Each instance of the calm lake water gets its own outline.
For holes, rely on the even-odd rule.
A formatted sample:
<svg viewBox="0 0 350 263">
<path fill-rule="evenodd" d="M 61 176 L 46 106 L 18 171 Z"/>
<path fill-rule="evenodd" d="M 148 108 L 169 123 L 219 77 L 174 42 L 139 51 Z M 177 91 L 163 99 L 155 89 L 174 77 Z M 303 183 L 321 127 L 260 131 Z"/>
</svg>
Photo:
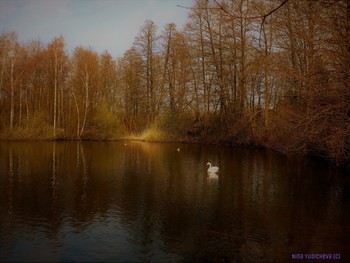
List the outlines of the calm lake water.
<svg viewBox="0 0 350 263">
<path fill-rule="evenodd" d="M 324 254 L 333 258 L 322 262 L 344 262 L 350 258 L 350 177 L 331 169 L 324 164 L 304 158 L 288 157 L 263 151 L 200 145 L 156 144 L 137 142 L 81 142 L 0 142 L 0 261 L 46 261 L 181 262 L 195 261 L 232 262 L 316 262 L 306 259 L 307 254 Z M 207 177 L 206 169 L 208 161 L 220 167 L 220 176 L 216 178 Z"/>
</svg>

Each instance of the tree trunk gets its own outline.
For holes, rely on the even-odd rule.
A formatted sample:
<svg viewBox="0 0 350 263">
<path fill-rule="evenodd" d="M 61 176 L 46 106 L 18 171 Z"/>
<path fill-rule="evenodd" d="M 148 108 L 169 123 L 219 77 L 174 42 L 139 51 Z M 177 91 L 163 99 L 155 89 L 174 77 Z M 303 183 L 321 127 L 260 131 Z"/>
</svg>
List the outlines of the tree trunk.
<svg viewBox="0 0 350 263">
<path fill-rule="evenodd" d="M 57 112 L 57 72 L 58 72 L 57 68 L 58 64 L 57 52 L 55 49 L 54 54 L 55 58 L 54 73 L 54 105 L 53 116 L 53 120 L 54 138 L 56 138 L 56 130 Z"/>
<path fill-rule="evenodd" d="M 14 80 L 13 76 L 14 60 L 15 59 L 11 58 L 11 62 L 10 77 L 10 87 L 11 91 L 10 94 L 11 98 L 10 105 L 10 128 L 12 131 L 14 124 Z"/>
<path fill-rule="evenodd" d="M 89 104 L 89 76 L 86 65 L 85 67 L 85 104 L 84 115 L 82 125 L 80 132 L 79 137 L 81 137 L 84 131 L 84 130 L 86 123 L 87 116 L 88 112 Z"/>
</svg>

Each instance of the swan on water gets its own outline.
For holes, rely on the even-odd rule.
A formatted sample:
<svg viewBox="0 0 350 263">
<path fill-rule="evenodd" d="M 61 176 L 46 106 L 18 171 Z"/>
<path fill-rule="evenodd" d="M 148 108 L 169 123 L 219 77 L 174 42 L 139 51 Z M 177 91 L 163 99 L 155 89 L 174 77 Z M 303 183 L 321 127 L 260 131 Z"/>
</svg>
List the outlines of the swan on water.
<svg viewBox="0 0 350 263">
<path fill-rule="evenodd" d="M 177 151 L 180 152 L 180 148 L 177 148 Z"/>
<path fill-rule="evenodd" d="M 217 173 L 219 169 L 218 167 L 210 165 L 212 164 L 208 162 L 207 165 L 209 165 L 209 167 L 207 171 L 209 172 L 207 173 Z"/>
</svg>

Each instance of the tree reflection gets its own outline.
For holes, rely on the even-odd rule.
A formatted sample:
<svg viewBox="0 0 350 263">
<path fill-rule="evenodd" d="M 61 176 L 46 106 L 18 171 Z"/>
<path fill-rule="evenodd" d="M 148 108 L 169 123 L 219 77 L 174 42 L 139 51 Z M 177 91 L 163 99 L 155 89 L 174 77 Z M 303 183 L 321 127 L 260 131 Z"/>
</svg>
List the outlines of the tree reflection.
<svg viewBox="0 0 350 263">
<path fill-rule="evenodd" d="M 122 241 L 131 249 L 128 255 L 135 254 L 138 261 L 168 261 L 168 257 L 186 261 L 200 260 L 248 262 L 268 261 L 278 261 L 290 255 L 290 250 L 305 252 L 324 247 L 323 243 L 331 239 L 331 249 L 342 252 L 350 233 L 344 227 L 344 222 L 349 219 L 349 201 L 346 197 L 347 182 L 341 174 L 337 175 L 319 164 L 297 159 L 283 157 L 264 152 L 222 148 L 212 146 L 182 145 L 180 153 L 176 150 L 179 146 L 171 144 L 154 144 L 131 142 L 126 146 L 120 142 L 46 142 L 30 143 L 0 142 L 0 211 L 5 216 L 0 219 L 1 234 L 0 243 L 2 248 L 11 250 L 22 235 L 30 234 L 32 239 L 48 238 L 53 253 L 67 244 L 80 248 L 90 242 L 90 249 L 102 257 L 108 255 L 113 259 L 116 247 L 112 245 Z M 213 180 L 207 177 L 205 165 L 209 158 L 220 165 L 220 176 Z"/>
<path fill-rule="evenodd" d="M 13 153 L 12 148 L 9 152 L 9 162 L 8 181 L 8 218 L 9 216 L 8 221 L 11 222 L 13 211 L 13 204 L 14 184 L 14 174 Z"/>
</svg>

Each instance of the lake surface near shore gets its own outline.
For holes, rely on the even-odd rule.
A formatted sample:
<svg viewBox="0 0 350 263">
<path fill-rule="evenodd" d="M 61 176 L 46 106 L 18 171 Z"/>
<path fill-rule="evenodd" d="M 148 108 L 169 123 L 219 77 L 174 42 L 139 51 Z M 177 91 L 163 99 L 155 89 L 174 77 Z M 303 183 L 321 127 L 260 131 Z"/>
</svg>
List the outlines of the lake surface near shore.
<svg viewBox="0 0 350 263">
<path fill-rule="evenodd" d="M 39 261 L 168 262 L 208 261 L 219 262 L 309 262 L 307 255 L 328 257 L 321 262 L 339 262 L 350 260 L 350 178 L 342 172 L 330 168 L 324 163 L 302 157 L 290 157 L 264 151 L 208 145 L 128 142 L 10 142 L 2 141 L 0 148 L 0 262 L 13 261 Z M 220 168 L 218 177 L 207 177 L 207 161 Z"/>
</svg>

